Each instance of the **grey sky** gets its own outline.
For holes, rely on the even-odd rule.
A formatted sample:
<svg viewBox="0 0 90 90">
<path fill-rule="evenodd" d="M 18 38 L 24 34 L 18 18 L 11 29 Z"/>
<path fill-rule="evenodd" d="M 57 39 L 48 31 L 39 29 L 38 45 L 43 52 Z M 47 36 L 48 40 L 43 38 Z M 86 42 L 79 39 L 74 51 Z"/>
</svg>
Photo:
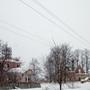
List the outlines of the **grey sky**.
<svg viewBox="0 0 90 90">
<path fill-rule="evenodd" d="M 53 46 L 53 44 L 52 40 L 59 44 L 60 43 L 65 43 L 63 42 L 69 43 L 74 48 L 89 48 L 90 50 L 90 45 L 86 43 L 87 42 L 82 43 L 78 40 L 79 38 L 77 40 L 70 35 L 66 33 L 61 29 L 57 28 L 58 27 L 51 23 L 50 22 L 33 11 L 33 10 L 26 6 L 18 0 L 0 0 L 0 20 L 2 20 L 9 23 L 10 24 L 12 24 L 23 29 L 23 31 L 14 28 L 8 25 L 1 22 L 0 23 L 0 39 L 4 40 L 6 43 L 6 40 L 13 49 L 13 52 L 14 56 L 19 56 L 25 61 L 31 60 L 32 57 L 35 57 L 39 59 L 40 57 L 45 56 L 49 53 L 50 46 Z M 76 32 L 86 39 L 89 43 L 90 39 L 90 0 L 37 0 L 39 1 L 47 8 L 57 15 L 59 17 L 66 23 L 72 27 L 75 31 Z M 53 20 L 66 30 L 70 32 L 69 30 L 60 23 L 53 18 L 36 4 L 30 0 L 24 0 L 26 3 L 30 5 L 34 8 L 41 12 L 46 16 Z M 28 33 L 25 33 L 26 32 Z"/>
</svg>

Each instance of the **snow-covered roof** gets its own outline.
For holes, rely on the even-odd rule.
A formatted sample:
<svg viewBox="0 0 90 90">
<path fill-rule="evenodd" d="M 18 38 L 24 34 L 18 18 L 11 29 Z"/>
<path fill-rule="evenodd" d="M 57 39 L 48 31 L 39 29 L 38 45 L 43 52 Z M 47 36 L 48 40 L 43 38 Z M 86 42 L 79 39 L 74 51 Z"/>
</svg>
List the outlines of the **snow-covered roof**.
<svg viewBox="0 0 90 90">
<path fill-rule="evenodd" d="M 20 63 L 22 62 L 12 59 L 8 59 L 4 61 L 7 62 L 11 62 Z M 1 59 L 1 61 L 2 61 L 2 60 Z"/>
<path fill-rule="evenodd" d="M 13 68 L 8 71 L 9 72 L 20 73 L 24 73 L 25 71 L 21 68 Z"/>
<path fill-rule="evenodd" d="M 8 59 L 5 61 L 16 62 L 14 63 L 19 63 L 21 62 L 13 59 Z"/>
</svg>

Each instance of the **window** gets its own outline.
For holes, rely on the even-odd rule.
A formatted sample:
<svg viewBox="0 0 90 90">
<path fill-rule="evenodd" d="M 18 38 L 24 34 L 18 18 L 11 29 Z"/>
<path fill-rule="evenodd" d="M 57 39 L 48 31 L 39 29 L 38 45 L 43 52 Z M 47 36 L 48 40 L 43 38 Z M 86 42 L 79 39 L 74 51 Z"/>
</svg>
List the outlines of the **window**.
<svg viewBox="0 0 90 90">
<path fill-rule="evenodd" d="M 27 81 L 27 77 L 26 76 L 25 81 Z"/>
<path fill-rule="evenodd" d="M 7 64 L 8 69 L 9 68 L 9 64 Z"/>
<path fill-rule="evenodd" d="M 17 64 L 17 68 L 18 67 L 21 65 Z"/>
<path fill-rule="evenodd" d="M 32 78 L 28 77 L 28 81 L 32 80 L 30 79 Z"/>
</svg>

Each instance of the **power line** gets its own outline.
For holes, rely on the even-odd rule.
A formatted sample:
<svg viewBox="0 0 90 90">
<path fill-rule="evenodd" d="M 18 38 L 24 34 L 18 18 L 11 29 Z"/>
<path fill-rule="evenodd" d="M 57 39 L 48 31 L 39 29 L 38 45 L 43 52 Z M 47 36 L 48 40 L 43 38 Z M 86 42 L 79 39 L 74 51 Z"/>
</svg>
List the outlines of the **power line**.
<svg viewBox="0 0 90 90">
<path fill-rule="evenodd" d="M 26 3 L 22 0 L 18 0 L 25 5 L 30 8 L 39 15 L 46 19 L 50 22 L 54 24 L 58 27 L 60 28 L 60 26 L 55 22 L 40 12 L 31 6 Z M 69 34 L 69 32 L 63 29 L 63 30 Z"/>
<path fill-rule="evenodd" d="M 8 29 L 8 31 L 17 35 L 19 35 L 26 38 L 30 38 L 30 37 L 26 37 L 24 34 L 18 33 L 10 29 Z M 1 27 L 2 27 L 6 29 L 8 28 L 6 28 L 1 25 L 0 26 Z M 33 38 L 31 38 L 31 39 L 32 39 Z"/>
<path fill-rule="evenodd" d="M 51 11 L 48 9 L 41 3 L 37 0 L 31 0 L 34 2 L 42 8 L 53 17 L 65 26 L 73 33 L 77 36 L 82 40 L 89 44 L 90 44 L 90 42 L 87 41 L 89 40 L 87 40 L 79 34 L 76 32 L 75 31 L 73 28 L 66 23 L 56 15 Z"/>
<path fill-rule="evenodd" d="M 21 31 L 29 35 L 29 36 L 16 32 L 13 30 L 8 29 L 10 32 L 20 35 L 20 36 L 27 38 L 30 40 L 32 39 L 33 40 L 33 38 L 31 37 L 30 36 L 32 36 L 32 34 L 30 32 L 25 32 L 25 31 L 23 31 L 24 29 L 21 28 L 17 26 L 1 20 L 0 20 L 0 23 L 2 23 L 7 25 L 15 29 L 17 29 L 17 30 Z M 44 42 L 45 40 L 41 39 L 41 37 L 35 35 L 33 35 L 35 37 L 39 38 L 39 42 L 38 43 L 42 41 L 43 45 L 45 45 L 45 46 L 47 45 L 48 46 L 50 45 Z M 34 39 L 35 40 L 35 39 Z M 41 40 L 40 39 L 41 39 Z"/>
<path fill-rule="evenodd" d="M 66 33 L 67 33 L 77 40 L 77 39 L 83 43 L 84 45 L 84 42 L 80 40 L 75 36 L 72 36 L 74 35 L 63 28 L 58 24 L 54 21 L 43 14 L 28 4 L 23 1 L 24 0 L 18 0 L 26 6 L 30 8 L 39 15 L 46 19 L 50 22 L 56 26 L 60 29 L 61 29 Z"/>
<path fill-rule="evenodd" d="M 0 22 L 14 28 L 19 30 L 20 31 L 25 33 L 33 37 L 37 38 L 42 41 L 48 41 L 46 39 L 39 36 L 35 34 L 33 34 L 29 32 L 28 31 L 23 29 L 23 28 L 17 26 L 7 22 L 3 20 L 0 20 Z"/>
</svg>

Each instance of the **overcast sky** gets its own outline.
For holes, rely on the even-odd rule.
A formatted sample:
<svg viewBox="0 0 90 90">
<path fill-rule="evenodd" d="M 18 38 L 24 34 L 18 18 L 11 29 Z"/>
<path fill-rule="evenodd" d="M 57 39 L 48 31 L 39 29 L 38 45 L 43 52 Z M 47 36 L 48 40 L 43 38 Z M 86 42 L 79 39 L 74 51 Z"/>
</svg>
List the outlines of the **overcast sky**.
<svg viewBox="0 0 90 90">
<path fill-rule="evenodd" d="M 86 48 L 90 49 L 89 41 L 90 41 L 90 0 L 37 0 L 62 20 L 67 24 L 77 33 L 81 36 L 82 36 L 83 41 L 76 35 L 72 33 L 72 35 L 67 33 L 67 32 L 71 33 L 71 32 L 68 28 L 51 16 L 39 6 L 34 2 L 33 1 L 35 0 L 22 0 L 24 1 L 33 8 L 34 8 L 39 12 L 43 14 L 48 18 L 51 20 L 53 20 L 56 24 L 52 23 L 45 18 L 41 16 L 30 8 L 25 5 L 18 0 L 0 0 L 0 39 L 4 41 L 4 42 L 8 42 L 9 46 L 11 46 L 13 50 L 13 56 L 21 57 L 22 60 L 28 62 L 33 57 L 39 59 L 44 56 L 48 55 L 50 47 L 54 45 L 53 40 L 57 43 L 55 44 L 65 43 L 69 43 L 71 47 L 75 48 L 79 48 L 82 49 Z M 57 24 L 59 25 L 57 27 L 56 23 Z M 83 40 L 86 39 L 87 41 Z"/>
</svg>

